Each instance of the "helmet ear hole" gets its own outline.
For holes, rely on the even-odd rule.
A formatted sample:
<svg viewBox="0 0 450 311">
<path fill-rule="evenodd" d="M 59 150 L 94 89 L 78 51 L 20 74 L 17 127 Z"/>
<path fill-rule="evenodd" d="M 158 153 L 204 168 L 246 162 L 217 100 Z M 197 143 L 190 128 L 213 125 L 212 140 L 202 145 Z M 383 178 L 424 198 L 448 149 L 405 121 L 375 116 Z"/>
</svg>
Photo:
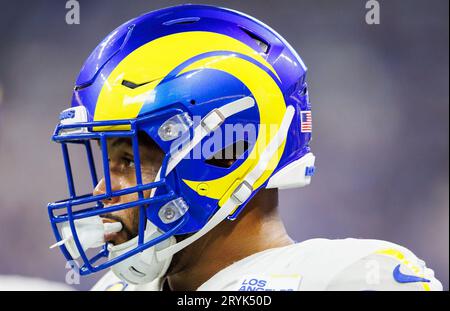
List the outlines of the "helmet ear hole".
<svg viewBox="0 0 450 311">
<path fill-rule="evenodd" d="M 230 168 L 236 161 L 238 159 L 247 151 L 249 147 L 249 143 L 245 140 L 240 140 L 226 147 L 215 153 L 212 157 L 209 158 L 204 162 L 212 166 L 224 168 Z"/>
</svg>

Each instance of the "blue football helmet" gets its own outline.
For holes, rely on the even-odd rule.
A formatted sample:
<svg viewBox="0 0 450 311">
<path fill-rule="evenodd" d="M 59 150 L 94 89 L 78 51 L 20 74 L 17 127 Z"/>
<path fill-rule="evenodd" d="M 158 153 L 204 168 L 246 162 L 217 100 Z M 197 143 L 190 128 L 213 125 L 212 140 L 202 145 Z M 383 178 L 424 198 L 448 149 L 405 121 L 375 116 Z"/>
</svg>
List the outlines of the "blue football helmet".
<svg viewBox="0 0 450 311">
<path fill-rule="evenodd" d="M 311 135 L 311 111 L 306 82 L 306 67 L 296 52 L 277 32 L 256 19 L 234 10 L 204 5 L 181 5 L 151 12 L 126 22 L 107 36 L 86 60 L 76 81 L 71 107 L 62 112 L 52 139 L 61 145 L 68 183 L 69 199 L 48 204 L 50 220 L 58 245 L 69 262 L 81 257 L 82 263 L 77 267 L 83 276 L 109 267 L 122 279 L 137 284 L 149 282 L 165 273 L 174 254 L 198 239 L 225 219 L 234 220 L 257 192 L 265 188 L 286 189 L 308 185 L 314 172 L 314 158 L 309 146 Z M 69 144 L 84 145 L 94 188 L 98 182 L 91 144 L 93 140 L 98 142 L 102 155 L 105 194 L 76 194 L 68 149 Z M 124 137 L 131 139 L 135 162 L 136 186 L 118 190 L 112 190 L 106 139 Z M 113 247 L 102 239 L 104 232 L 113 232 L 121 229 L 120 223 L 107 226 L 98 219 L 100 215 L 130 208 L 139 208 L 139 235 L 127 242 Z M 160 147 L 165 156 L 156 179 L 149 184 L 142 181 L 138 145 L 139 133 L 144 133 Z M 227 166 L 216 166 L 210 159 L 219 152 L 239 144 L 245 146 L 234 162 Z M 103 205 L 104 200 L 134 193 L 138 198 L 133 202 L 108 206 Z M 205 148 L 196 153 L 198 147 L 206 144 L 214 135 L 222 141 L 220 148 Z M 226 135 L 226 128 L 241 128 L 233 135 Z M 187 234 L 187 238 L 177 242 L 175 236 Z M 99 249 L 94 255 L 88 256 L 87 249 Z M 143 195 L 150 189 L 152 195 Z"/>
</svg>

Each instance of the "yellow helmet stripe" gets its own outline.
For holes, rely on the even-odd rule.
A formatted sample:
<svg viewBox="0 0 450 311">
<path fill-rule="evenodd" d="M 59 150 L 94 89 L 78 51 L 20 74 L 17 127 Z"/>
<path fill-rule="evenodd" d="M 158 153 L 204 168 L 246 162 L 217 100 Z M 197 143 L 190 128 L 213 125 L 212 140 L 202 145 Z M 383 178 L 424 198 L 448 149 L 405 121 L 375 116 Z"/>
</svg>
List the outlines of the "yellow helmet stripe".
<svg viewBox="0 0 450 311">
<path fill-rule="evenodd" d="M 145 102 L 152 97 L 154 90 L 161 80 L 180 64 L 200 54 L 217 51 L 232 51 L 246 55 L 261 63 L 268 68 L 276 75 L 275 70 L 265 59 L 249 46 L 238 40 L 228 36 L 212 32 L 193 31 L 173 34 L 156 39 L 138 48 L 125 57 L 106 78 L 101 73 L 98 79 L 104 79 L 104 84 L 99 95 L 94 116 L 95 121 L 127 119 L 136 118 Z M 121 85 L 124 78 L 135 83 L 153 82 L 133 90 Z M 127 127 L 115 127 L 110 129 L 126 129 Z"/>
<path fill-rule="evenodd" d="M 202 195 L 212 198 L 226 200 L 223 196 L 234 181 L 241 178 L 258 163 L 260 155 L 275 135 L 279 127 L 286 110 L 286 106 L 283 95 L 275 81 L 260 67 L 239 57 L 236 57 L 232 56 L 215 56 L 203 59 L 192 64 L 183 70 L 183 72 L 191 71 L 200 68 L 209 68 L 223 71 L 232 75 L 244 83 L 249 89 L 255 98 L 260 114 L 260 125 L 258 137 L 254 146 L 251 152 L 245 161 L 237 168 L 225 176 L 213 180 L 203 181 L 194 181 L 183 179 L 186 184 L 195 191 Z M 278 163 L 284 150 L 285 141 L 272 158 L 265 173 L 258 180 L 253 187 L 256 188 L 260 186 L 268 179 Z M 208 192 L 203 190 L 208 188 Z"/>
</svg>

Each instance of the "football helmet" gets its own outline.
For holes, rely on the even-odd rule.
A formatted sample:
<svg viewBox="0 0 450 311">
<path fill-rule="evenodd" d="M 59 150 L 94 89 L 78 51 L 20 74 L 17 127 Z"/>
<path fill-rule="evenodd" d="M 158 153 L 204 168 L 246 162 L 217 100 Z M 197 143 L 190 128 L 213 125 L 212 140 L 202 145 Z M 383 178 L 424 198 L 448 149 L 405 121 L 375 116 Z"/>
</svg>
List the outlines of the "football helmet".
<svg viewBox="0 0 450 311">
<path fill-rule="evenodd" d="M 225 219 L 233 221 L 257 192 L 265 188 L 293 188 L 308 185 L 314 172 L 314 157 L 309 146 L 311 135 L 311 111 L 306 81 L 306 67 L 294 49 L 275 31 L 257 19 L 233 10 L 205 5 L 180 5 L 151 12 L 126 22 L 107 36 L 86 60 L 76 81 L 71 107 L 61 113 L 52 139 L 61 145 L 70 198 L 48 204 L 50 221 L 59 247 L 67 259 L 75 265 L 74 259 L 82 259 L 77 268 L 82 276 L 110 267 L 121 279 L 136 284 L 150 282 L 167 271 L 173 255 L 198 239 Z M 112 190 L 106 140 L 114 137 L 128 137 L 131 141 L 134 154 L 136 185 L 127 189 Z M 81 144 L 86 152 L 94 188 L 98 182 L 91 141 L 97 141 L 101 151 L 105 190 L 103 194 L 80 194 L 76 192 L 68 148 L 70 144 Z M 104 241 L 104 233 L 121 231 L 121 224 L 103 224 L 100 215 L 130 208 L 139 208 L 139 234 L 131 240 L 114 246 Z M 138 148 L 140 132 L 149 136 L 165 154 L 159 173 L 152 183 L 143 183 Z M 244 147 L 230 165 L 216 165 L 211 159 L 219 153 L 239 145 Z M 137 201 L 109 206 L 103 206 L 104 200 L 135 193 Z M 187 238 L 177 241 L 176 236 L 187 234 Z M 151 189 L 151 195 L 143 195 Z M 230 135 L 228 128 L 235 129 Z M 87 254 L 98 249 L 92 256 Z"/>
</svg>

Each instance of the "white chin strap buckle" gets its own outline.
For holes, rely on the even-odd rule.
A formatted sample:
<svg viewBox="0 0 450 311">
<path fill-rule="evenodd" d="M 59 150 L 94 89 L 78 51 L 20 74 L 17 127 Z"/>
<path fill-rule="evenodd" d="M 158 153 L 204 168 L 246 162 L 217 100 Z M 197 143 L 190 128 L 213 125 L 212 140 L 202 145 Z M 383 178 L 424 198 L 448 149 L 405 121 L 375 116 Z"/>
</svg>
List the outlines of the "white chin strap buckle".
<svg viewBox="0 0 450 311">
<path fill-rule="evenodd" d="M 201 122 L 201 126 L 208 132 L 212 132 L 218 128 L 225 120 L 225 116 L 218 109 L 214 109 L 203 118 Z"/>
<path fill-rule="evenodd" d="M 237 205 L 240 205 L 244 203 L 251 195 L 253 191 L 253 187 L 246 181 L 244 181 L 236 188 L 237 189 L 233 192 L 232 197 Z"/>
</svg>

